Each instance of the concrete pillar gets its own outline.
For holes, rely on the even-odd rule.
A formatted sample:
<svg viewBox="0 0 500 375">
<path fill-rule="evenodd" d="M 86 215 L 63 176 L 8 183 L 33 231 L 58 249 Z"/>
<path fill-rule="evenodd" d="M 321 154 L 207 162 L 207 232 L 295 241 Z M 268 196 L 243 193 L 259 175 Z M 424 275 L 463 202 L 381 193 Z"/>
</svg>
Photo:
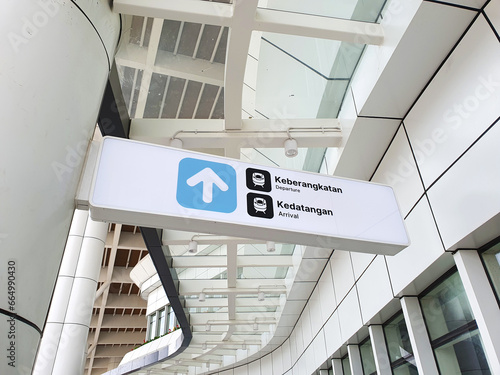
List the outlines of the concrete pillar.
<svg viewBox="0 0 500 375">
<path fill-rule="evenodd" d="M 16 303 L 13 310 L 9 310 L 7 297 L 0 300 L 0 308 L 15 313 L 16 328 L 20 341 L 16 341 L 15 368 L 9 366 L 6 360 L 0 361 L 0 374 L 31 373 L 54 289 L 74 209 L 74 198 L 88 144 L 94 129 L 120 29 L 120 16 L 110 10 L 110 1 L 60 0 L 2 0 L 0 4 L 0 100 L 2 104 L 2 123 L 0 130 L 0 263 L 5 269 L 0 272 L 0 285 L 7 285 L 6 268 L 9 261 L 16 265 Z M 0 320 L 0 336 L 5 340 L 8 317 L 4 315 Z"/>
<path fill-rule="evenodd" d="M 468 299 L 480 332 L 484 350 L 487 357 L 491 372 L 494 374 L 500 374 L 500 311 L 493 291 L 480 258 L 478 252 L 474 250 L 459 250 L 454 255 L 454 259 Z"/>
<path fill-rule="evenodd" d="M 382 325 L 370 325 L 369 328 L 370 339 L 372 347 L 373 353 L 374 358 L 377 371 L 377 375 L 392 375 L 392 372 L 389 358 L 385 341 L 385 337 Z"/>
<path fill-rule="evenodd" d="M 83 373 L 86 358 L 87 340 L 89 328 L 103 253 L 107 232 L 107 223 L 93 222 L 88 216 L 88 212 L 76 210 L 67 243 L 44 333 L 41 342 L 33 374 L 37 375 L 48 374 L 61 375 L 69 373 L 77 375 Z"/>
<path fill-rule="evenodd" d="M 423 316 L 418 299 L 417 297 L 401 297 L 401 303 L 407 329 L 412 347 L 415 360 L 418 371 L 420 374 L 431 375 L 437 375 L 439 374 L 426 328 Z"/>
<path fill-rule="evenodd" d="M 344 375 L 343 373 L 342 360 L 337 358 L 333 358 L 335 359 L 332 359 L 332 365 L 333 375 Z"/>
<path fill-rule="evenodd" d="M 363 370 L 360 352 L 359 345 L 355 345 L 351 344 L 346 346 L 348 347 L 347 348 L 350 366 L 351 372 L 352 375 L 363 375 Z"/>
</svg>

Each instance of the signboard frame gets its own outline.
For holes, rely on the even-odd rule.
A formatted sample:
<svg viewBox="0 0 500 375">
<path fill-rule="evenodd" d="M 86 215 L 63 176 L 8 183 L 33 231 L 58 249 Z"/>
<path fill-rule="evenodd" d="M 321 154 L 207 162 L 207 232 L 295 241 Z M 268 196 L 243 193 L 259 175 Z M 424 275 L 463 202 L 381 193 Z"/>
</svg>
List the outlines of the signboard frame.
<svg viewBox="0 0 500 375">
<path fill-rule="evenodd" d="M 265 241 L 273 241 L 279 243 L 287 243 L 326 248 L 387 255 L 393 255 L 410 245 L 408 233 L 392 188 L 386 185 L 331 176 L 309 172 L 262 166 L 243 162 L 239 160 L 204 154 L 199 152 L 177 149 L 143 142 L 112 137 L 104 137 L 100 148 L 92 181 L 89 199 L 89 207 L 90 215 L 93 220 L 175 230 L 248 238 Z M 236 222 L 232 213 L 204 212 L 205 217 L 197 213 L 196 209 L 188 207 L 181 207 L 181 215 L 167 215 L 163 213 L 128 207 L 119 207 L 98 202 L 94 198 L 97 184 L 100 188 L 105 183 L 113 184 L 109 181 L 98 181 L 100 168 L 102 162 L 103 150 L 110 141 L 126 142 L 151 147 L 159 148 L 167 152 L 185 155 L 181 160 L 188 158 L 202 162 L 213 163 L 219 162 L 235 166 L 238 171 L 236 178 L 245 178 L 240 175 L 248 169 L 278 171 L 289 176 L 300 176 L 291 182 L 290 188 L 294 188 L 294 181 L 304 181 L 308 179 L 329 179 L 333 182 L 338 181 L 344 181 L 350 185 L 369 190 L 376 186 L 386 189 L 392 197 L 390 202 L 397 210 L 397 230 L 404 231 L 404 241 L 381 241 L 344 235 L 332 235 L 322 232 L 307 231 L 284 227 L 278 228 L 272 227 L 273 219 L 259 219 L 263 224 L 247 223 Z M 144 176 L 154 173 L 163 173 L 156 168 Z M 250 189 L 247 196 L 260 194 Z M 294 204 L 281 201 L 281 206 Z M 141 168 L 150 168 L 142 164 Z M 274 202 L 274 211 L 278 211 Z M 238 197 L 240 204 L 242 199 Z"/>
</svg>

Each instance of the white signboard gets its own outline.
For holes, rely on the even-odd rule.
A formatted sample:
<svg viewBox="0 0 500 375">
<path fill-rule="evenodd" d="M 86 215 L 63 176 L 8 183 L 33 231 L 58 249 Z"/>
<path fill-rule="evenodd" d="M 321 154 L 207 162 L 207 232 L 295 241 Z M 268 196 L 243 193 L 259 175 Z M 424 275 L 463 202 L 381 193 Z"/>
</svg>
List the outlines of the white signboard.
<svg viewBox="0 0 500 375">
<path fill-rule="evenodd" d="M 241 237 L 346 250 L 392 255 L 409 245 L 407 233 L 392 188 L 387 186 L 311 173 L 254 165 L 231 159 L 111 137 L 106 137 L 102 144 L 90 195 L 90 215 L 95 220 L 135 225 Z"/>
</svg>

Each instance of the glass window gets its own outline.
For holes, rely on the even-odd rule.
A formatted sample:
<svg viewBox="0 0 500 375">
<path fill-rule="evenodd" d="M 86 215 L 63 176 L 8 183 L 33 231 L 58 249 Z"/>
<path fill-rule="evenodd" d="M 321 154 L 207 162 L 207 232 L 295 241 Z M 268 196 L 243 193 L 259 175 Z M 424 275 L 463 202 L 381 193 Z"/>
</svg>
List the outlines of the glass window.
<svg viewBox="0 0 500 375">
<path fill-rule="evenodd" d="M 500 242 L 489 249 L 485 251 L 481 254 L 488 276 L 496 294 L 497 300 L 500 301 Z"/>
<path fill-rule="evenodd" d="M 434 287 L 420 298 L 423 313 L 439 369 L 442 374 L 464 374 L 491 375 L 485 356 L 478 329 L 464 290 L 459 274 L 455 271 Z"/>
<path fill-rule="evenodd" d="M 158 332 L 159 336 L 161 336 L 166 333 L 166 329 L 165 314 L 166 312 L 164 307 L 159 313 L 158 326 Z"/>
<path fill-rule="evenodd" d="M 438 347 L 434 350 L 441 374 L 471 374 L 476 375 L 491 374 L 484 352 L 478 329 L 474 329 L 456 337 L 444 344 Z"/>
<path fill-rule="evenodd" d="M 152 339 L 155 338 L 156 334 L 156 324 L 157 322 L 156 317 L 156 313 L 155 313 L 151 315 L 150 316 L 150 321 L 148 339 Z"/>
<path fill-rule="evenodd" d="M 173 330 L 176 324 L 176 319 L 175 315 L 171 306 L 168 306 L 169 312 L 169 316 L 168 329 Z"/>
<path fill-rule="evenodd" d="M 384 325 L 384 331 L 388 353 L 393 371 L 394 375 L 414 375 L 418 374 L 408 333 L 404 317 L 402 312 L 399 312 Z"/>
<path fill-rule="evenodd" d="M 289 267 L 237 267 L 237 278 L 240 279 L 283 279 L 286 277 Z"/>
<path fill-rule="evenodd" d="M 459 328 L 475 320 L 470 307 L 466 294 L 459 276 L 458 271 L 454 273 L 441 282 L 431 290 L 424 295 L 420 300 L 423 312 L 431 340 L 434 340 Z"/>
<path fill-rule="evenodd" d="M 360 345 L 360 353 L 363 370 L 364 375 L 369 375 L 376 374 L 376 367 L 373 354 L 372 347 L 370 339 L 368 339 Z"/>
<path fill-rule="evenodd" d="M 416 367 L 414 359 L 412 359 L 412 363 L 404 363 L 399 366 L 395 368 L 393 368 L 393 374 L 396 375 L 418 375 L 418 371 Z"/>
<path fill-rule="evenodd" d="M 351 372 L 349 358 L 348 356 L 347 356 L 342 359 L 342 364 L 343 374 L 346 375 L 351 375 Z"/>
<path fill-rule="evenodd" d="M 332 17 L 344 19 L 349 19 L 361 21 L 372 22 L 376 21 L 385 3 L 385 0 L 376 0 L 368 2 L 364 1 L 350 1 L 332 0 L 328 1 L 316 0 L 312 0 L 305 2 L 301 1 L 273 0 L 269 0 L 263 4 L 260 2 L 258 7 L 265 7 L 271 9 L 282 10 L 295 13 L 302 13 L 314 15 L 318 15 L 324 17 Z"/>
</svg>

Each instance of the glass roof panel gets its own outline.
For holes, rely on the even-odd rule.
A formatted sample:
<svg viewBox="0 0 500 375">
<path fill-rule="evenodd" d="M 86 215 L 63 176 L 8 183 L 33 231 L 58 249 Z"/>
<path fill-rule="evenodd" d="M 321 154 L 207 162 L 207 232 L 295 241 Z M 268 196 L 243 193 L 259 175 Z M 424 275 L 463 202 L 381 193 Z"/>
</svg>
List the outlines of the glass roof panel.
<svg viewBox="0 0 500 375">
<path fill-rule="evenodd" d="M 238 267 L 238 273 L 237 278 L 240 279 L 283 279 L 286 277 L 289 267 Z"/>
<path fill-rule="evenodd" d="M 277 310 L 277 306 L 255 306 L 251 307 L 236 307 L 236 313 L 246 313 L 265 312 L 276 312 Z"/>
<path fill-rule="evenodd" d="M 346 91 L 364 48 L 364 44 L 358 44 L 300 36 L 271 33 L 262 33 L 256 85 L 256 109 L 263 117 L 271 119 L 306 118 L 336 118 L 341 107 Z"/>
<path fill-rule="evenodd" d="M 313 15 L 346 19 L 369 22 L 375 22 L 378 20 L 381 10 L 385 4 L 386 0 L 372 0 L 368 1 L 354 0 L 332 0 L 328 1 L 322 0 L 311 0 L 307 1 L 293 0 L 259 0 L 259 8 L 264 8 Z"/>
<path fill-rule="evenodd" d="M 172 256 L 187 256 L 185 257 L 194 256 L 227 256 L 227 246 L 223 244 L 204 245 L 200 244 L 198 245 L 197 252 L 193 254 L 193 253 L 188 252 L 188 241 L 186 241 L 186 245 L 169 245 L 169 251 Z"/>
<path fill-rule="evenodd" d="M 177 274 L 179 280 L 199 280 L 222 279 L 227 279 L 227 268 L 217 267 L 213 267 L 211 268 L 176 268 Z"/>
<path fill-rule="evenodd" d="M 224 68 L 229 30 L 228 27 L 171 20 L 163 20 L 138 16 L 124 16 L 124 33 L 116 57 L 117 69 L 130 118 L 174 118 L 219 119 L 224 118 Z"/>
<path fill-rule="evenodd" d="M 248 256 L 271 255 L 292 255 L 295 249 L 295 245 L 287 244 L 275 244 L 275 252 L 268 252 L 266 244 L 246 244 L 239 247 L 237 252 L 238 256 Z"/>
<path fill-rule="evenodd" d="M 275 167 L 293 170 L 315 172 L 319 172 L 325 152 L 325 148 L 310 148 L 298 147 L 298 155 L 292 158 L 286 157 L 283 148 L 241 148 L 241 160 L 243 161 L 270 167 Z"/>
</svg>

